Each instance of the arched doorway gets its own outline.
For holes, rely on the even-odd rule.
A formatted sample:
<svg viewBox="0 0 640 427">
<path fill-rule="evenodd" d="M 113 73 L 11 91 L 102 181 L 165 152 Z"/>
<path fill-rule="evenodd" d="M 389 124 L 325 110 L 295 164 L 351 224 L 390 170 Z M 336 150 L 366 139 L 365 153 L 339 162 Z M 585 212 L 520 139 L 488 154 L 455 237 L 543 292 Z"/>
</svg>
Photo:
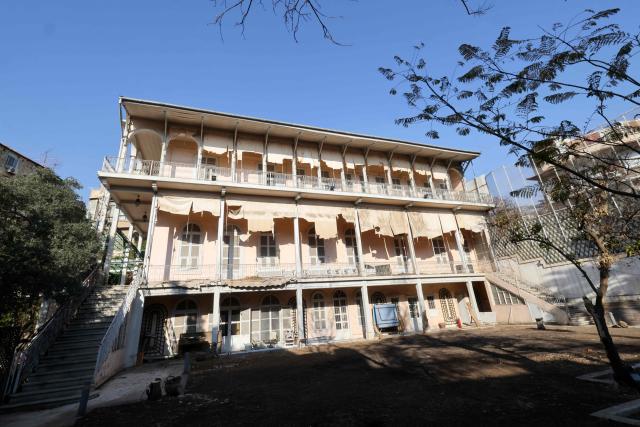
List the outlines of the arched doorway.
<svg viewBox="0 0 640 427">
<path fill-rule="evenodd" d="M 442 313 L 445 324 L 455 324 L 457 319 L 455 307 L 455 302 L 449 290 L 445 288 L 441 288 L 439 291 L 439 297 L 441 304 Z"/>
<path fill-rule="evenodd" d="M 222 341 L 222 351 L 227 352 L 243 350 L 250 341 L 247 333 L 249 313 L 243 313 L 238 299 L 234 297 L 227 297 L 222 300 L 220 306 L 220 333 Z"/>
<path fill-rule="evenodd" d="M 240 229 L 234 225 L 228 225 L 225 229 L 223 240 L 224 245 L 223 248 L 223 277 L 230 279 L 238 278 L 240 275 L 240 248 L 239 243 Z"/>
<path fill-rule="evenodd" d="M 145 358 L 160 358 L 165 356 L 165 328 L 168 315 L 166 308 L 160 304 L 154 304 L 144 307 L 139 348 L 144 354 Z"/>
</svg>

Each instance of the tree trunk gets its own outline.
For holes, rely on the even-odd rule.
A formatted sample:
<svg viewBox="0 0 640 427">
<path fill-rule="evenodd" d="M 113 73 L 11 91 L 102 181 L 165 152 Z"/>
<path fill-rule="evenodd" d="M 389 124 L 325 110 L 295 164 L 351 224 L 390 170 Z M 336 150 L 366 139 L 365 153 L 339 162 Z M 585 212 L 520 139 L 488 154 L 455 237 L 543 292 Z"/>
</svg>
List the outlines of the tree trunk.
<svg viewBox="0 0 640 427">
<path fill-rule="evenodd" d="M 610 334 L 605 319 L 605 312 L 603 302 L 603 297 L 598 293 L 596 297 L 595 305 L 586 297 L 583 298 L 584 304 L 587 310 L 593 319 L 600 339 L 605 349 L 611 367 L 613 371 L 614 380 L 619 384 L 632 388 L 640 392 L 640 384 L 635 381 L 632 376 L 634 370 L 622 360 Z"/>
</svg>

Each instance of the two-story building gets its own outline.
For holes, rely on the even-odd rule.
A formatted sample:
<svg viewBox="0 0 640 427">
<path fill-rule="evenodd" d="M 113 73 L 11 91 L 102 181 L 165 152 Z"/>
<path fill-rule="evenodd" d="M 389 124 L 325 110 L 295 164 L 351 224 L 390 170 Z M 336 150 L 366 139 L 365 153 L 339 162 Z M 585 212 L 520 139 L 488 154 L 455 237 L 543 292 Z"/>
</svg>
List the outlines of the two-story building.
<svg viewBox="0 0 640 427">
<path fill-rule="evenodd" d="M 98 176 L 118 208 L 112 215 L 124 215 L 135 229 L 146 235 L 143 278 L 140 289 L 144 299 L 140 347 L 147 357 L 160 357 L 176 353 L 181 335 L 200 332 L 221 351 L 235 351 L 372 337 L 377 332 L 380 314 L 375 311 L 376 304 L 395 303 L 401 332 L 416 332 L 470 322 L 474 311 L 482 322 L 495 323 L 494 298 L 482 271 L 491 267 L 490 245 L 484 219 L 494 200 L 472 180 L 464 180 L 464 170 L 479 153 L 127 98 L 122 98 L 122 138 L 117 155 L 106 158 Z"/>
</svg>

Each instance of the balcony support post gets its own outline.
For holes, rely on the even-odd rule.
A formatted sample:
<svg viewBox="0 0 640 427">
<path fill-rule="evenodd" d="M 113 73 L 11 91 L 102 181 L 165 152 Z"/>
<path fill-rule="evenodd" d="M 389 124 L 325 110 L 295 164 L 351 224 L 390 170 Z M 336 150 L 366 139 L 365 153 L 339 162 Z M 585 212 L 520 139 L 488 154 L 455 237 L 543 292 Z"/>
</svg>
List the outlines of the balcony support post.
<svg viewBox="0 0 640 427">
<path fill-rule="evenodd" d="M 147 230 L 147 235 L 145 251 L 143 266 L 144 274 L 144 278 L 146 279 L 148 275 L 149 266 L 154 234 L 157 215 L 157 187 L 154 183 L 153 187 L 154 193 L 152 199 Z"/>
<path fill-rule="evenodd" d="M 467 260 L 466 254 L 464 250 L 463 236 L 460 230 L 456 214 L 454 208 L 453 214 L 456 225 L 456 229 L 454 233 L 455 238 L 457 247 L 463 267 L 463 271 L 468 273 L 469 272 L 468 264 L 469 260 Z"/>
<path fill-rule="evenodd" d="M 163 166 L 166 159 L 166 155 L 168 146 L 168 128 L 167 113 L 165 110 L 164 115 L 164 130 L 161 151 L 160 165 L 160 169 L 162 169 L 163 169 Z M 162 175 L 162 170 L 161 170 L 159 175 Z"/>
<path fill-rule="evenodd" d="M 297 170 L 297 148 L 299 140 L 299 136 L 300 134 L 299 132 L 296 136 L 293 147 L 292 156 L 292 175 L 293 183 L 292 183 L 294 187 L 298 187 Z"/>
<path fill-rule="evenodd" d="M 416 284 L 416 293 L 418 298 L 418 302 L 422 324 L 422 329 L 425 333 L 429 326 L 427 312 L 424 295 L 423 291 L 422 282 L 420 279 L 417 279 Z"/>
<path fill-rule="evenodd" d="M 261 180 L 263 185 L 267 185 L 268 161 L 268 150 L 269 134 L 270 128 L 268 128 L 265 137 L 263 145 L 262 166 L 262 173 Z"/>
<path fill-rule="evenodd" d="M 417 193 L 415 179 L 415 168 L 416 156 L 415 154 L 411 156 L 409 174 L 409 182 L 411 190 L 411 192 L 414 197 L 418 197 L 419 196 Z"/>
<path fill-rule="evenodd" d="M 297 328 L 298 344 L 301 348 L 305 340 L 304 309 L 304 305 L 303 298 L 302 287 L 299 282 L 296 289 L 296 324 Z"/>
<path fill-rule="evenodd" d="M 134 143 L 131 144 L 130 152 L 130 156 L 129 163 L 128 172 L 131 173 L 133 172 L 135 163 L 137 156 L 137 149 Z"/>
<path fill-rule="evenodd" d="M 367 284 L 363 280 L 361 287 L 361 299 L 363 307 L 364 316 L 365 324 L 365 339 L 370 339 L 374 337 L 374 331 L 372 319 L 372 314 L 370 305 L 369 301 L 368 288 Z"/>
<path fill-rule="evenodd" d="M 294 230 L 294 242 L 295 252 L 296 274 L 296 278 L 300 279 L 302 275 L 301 247 L 300 237 L 299 222 L 298 207 L 298 203 L 296 200 L 295 205 Z"/>
<path fill-rule="evenodd" d="M 127 234 L 127 242 L 125 242 L 124 256 L 121 273 L 120 286 L 125 285 L 126 281 L 126 276 L 128 268 L 130 251 L 133 244 L 132 240 L 133 238 L 133 225 L 130 224 Z"/>
<path fill-rule="evenodd" d="M 430 172 L 429 181 L 429 185 L 431 189 L 432 195 L 432 197 L 436 198 L 436 190 L 433 177 L 433 167 L 437 158 L 434 157 L 431 162 L 429 168 Z"/>
<path fill-rule="evenodd" d="M 393 149 L 389 154 L 387 158 L 388 163 L 387 172 L 386 170 L 387 183 L 390 190 L 393 188 L 392 169 L 392 159 L 394 154 Z"/>
<path fill-rule="evenodd" d="M 322 180 L 322 170 L 321 166 L 322 160 L 322 151 L 323 147 L 326 137 L 318 144 L 318 166 L 317 173 L 318 185 L 319 189 L 323 189 Z"/>
<path fill-rule="evenodd" d="M 364 164 L 362 170 L 363 179 L 365 188 L 361 190 L 364 192 L 368 191 L 368 170 L 367 172 L 368 166 L 368 156 L 370 148 L 368 146 L 364 151 L 363 155 L 364 159 Z"/>
<path fill-rule="evenodd" d="M 204 139 L 204 117 L 202 117 L 201 120 L 200 138 L 198 142 L 197 160 L 195 174 L 194 172 L 195 178 L 196 179 L 198 179 L 200 175 L 199 171 L 201 170 L 202 164 L 203 151 Z M 202 177 L 204 178 L 204 174 Z"/>
<path fill-rule="evenodd" d="M 408 211 L 405 207 L 405 214 L 409 225 L 408 230 L 408 242 L 409 251 L 413 268 L 413 274 L 419 274 L 419 272 L 415 250 L 414 243 L 414 238 L 410 219 L 408 213 Z"/>
<path fill-rule="evenodd" d="M 452 163 L 452 160 L 450 160 L 447 165 L 446 168 L 446 180 L 447 188 L 449 191 L 453 191 L 453 188 L 451 180 L 449 174 L 449 170 Z"/>
<path fill-rule="evenodd" d="M 365 267 L 364 263 L 363 254 L 361 234 L 361 230 L 359 218 L 358 206 L 356 204 L 354 208 L 355 216 L 355 222 L 354 226 L 355 230 L 356 246 L 356 252 L 358 256 L 358 268 L 360 276 L 364 276 L 365 272 Z"/>
<path fill-rule="evenodd" d="M 474 290 L 472 281 L 468 280 L 467 282 L 466 280 L 466 287 L 473 311 L 475 312 L 476 316 L 479 316 L 479 312 L 476 298 Z M 475 325 L 478 326 L 480 325 Z"/>
<path fill-rule="evenodd" d="M 343 192 L 347 189 L 346 180 L 346 160 L 345 155 L 346 157 L 346 151 L 351 141 L 348 142 L 343 148 L 341 152 L 342 163 L 342 167 L 340 172 L 341 182 L 341 188 Z"/>
<path fill-rule="evenodd" d="M 217 354 L 218 352 L 218 337 L 219 333 L 220 313 L 220 287 L 216 286 L 214 289 L 213 298 L 211 325 L 211 341 L 212 351 Z"/>
<path fill-rule="evenodd" d="M 103 269 L 108 280 L 109 271 L 114 248 L 115 238 L 117 232 L 117 228 L 120 211 L 118 207 L 114 204 L 112 212 L 107 245 L 105 259 Z"/>
<path fill-rule="evenodd" d="M 236 173 L 237 167 L 237 159 L 238 127 L 238 121 L 236 124 L 234 131 L 233 143 L 231 157 L 231 179 L 233 183 L 237 181 Z"/>
<path fill-rule="evenodd" d="M 220 204 L 220 208 L 217 229 L 217 256 L 218 276 L 218 280 L 222 280 L 223 260 L 223 251 L 224 245 L 223 238 L 224 234 L 225 218 L 225 203 L 224 192 L 221 196 Z"/>
</svg>

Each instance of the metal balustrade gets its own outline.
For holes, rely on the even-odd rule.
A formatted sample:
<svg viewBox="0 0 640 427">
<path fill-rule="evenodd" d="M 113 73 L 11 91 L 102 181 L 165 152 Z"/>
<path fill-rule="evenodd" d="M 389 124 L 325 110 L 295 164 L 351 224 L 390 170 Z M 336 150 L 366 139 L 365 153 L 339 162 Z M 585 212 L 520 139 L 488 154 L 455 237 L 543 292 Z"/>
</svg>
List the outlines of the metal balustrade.
<svg viewBox="0 0 640 427">
<path fill-rule="evenodd" d="M 166 162 L 155 160 L 144 160 L 128 158 L 106 157 L 103 163 L 102 172 L 161 177 L 191 179 L 206 181 L 214 181 L 233 182 L 263 186 L 304 189 L 344 192 L 352 192 L 399 197 L 422 198 L 426 199 L 488 204 L 494 204 L 493 195 L 468 191 L 457 191 L 420 187 L 414 188 L 404 184 L 392 184 L 375 182 L 343 181 L 341 179 L 303 175 L 297 175 L 268 171 L 238 169 L 234 177 L 230 168 L 208 165 L 196 166 L 188 163 Z"/>
<path fill-rule="evenodd" d="M 302 275 L 305 278 L 325 278 L 334 277 L 357 276 L 359 274 L 357 265 L 349 263 L 320 263 L 318 264 L 307 264 L 303 266 Z"/>
</svg>

